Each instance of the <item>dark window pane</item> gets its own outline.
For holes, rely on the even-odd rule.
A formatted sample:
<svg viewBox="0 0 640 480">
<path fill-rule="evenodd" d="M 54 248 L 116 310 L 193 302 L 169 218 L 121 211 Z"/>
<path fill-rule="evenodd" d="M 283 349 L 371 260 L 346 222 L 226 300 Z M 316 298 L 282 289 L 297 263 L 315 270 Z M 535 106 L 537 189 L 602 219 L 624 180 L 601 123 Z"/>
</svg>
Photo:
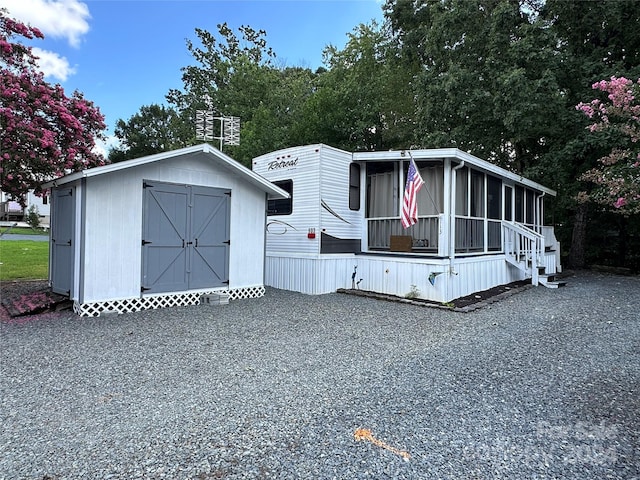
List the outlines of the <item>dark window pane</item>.
<svg viewBox="0 0 640 480">
<path fill-rule="evenodd" d="M 290 194 L 290 198 L 286 199 L 276 199 L 268 200 L 268 207 L 267 211 L 268 215 L 288 215 L 292 213 L 293 191 L 293 184 L 292 180 L 285 180 L 281 181 L 277 181 L 273 182 L 273 184 L 288 192 Z"/>
<path fill-rule="evenodd" d="M 349 208 L 352 210 L 360 210 L 360 165 L 356 163 L 350 164 L 349 177 Z"/>
</svg>

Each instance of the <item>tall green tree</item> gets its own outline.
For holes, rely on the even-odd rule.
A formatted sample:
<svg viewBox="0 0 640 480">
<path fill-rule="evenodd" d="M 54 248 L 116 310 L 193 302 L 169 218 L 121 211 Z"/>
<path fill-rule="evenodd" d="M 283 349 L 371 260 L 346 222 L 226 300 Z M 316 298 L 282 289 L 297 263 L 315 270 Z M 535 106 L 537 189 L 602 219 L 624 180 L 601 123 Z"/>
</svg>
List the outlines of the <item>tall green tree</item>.
<svg viewBox="0 0 640 480">
<path fill-rule="evenodd" d="M 267 45 L 265 30 L 257 31 L 248 26 L 239 27 L 239 36 L 226 23 L 218 25 L 217 36 L 203 29 L 196 29 L 197 42 L 187 41 L 187 48 L 197 64 L 182 68 L 183 89 L 172 89 L 167 96 L 168 101 L 183 113 L 184 117 L 195 120 L 196 110 L 211 110 L 217 117 L 232 116 L 241 118 L 240 146 L 224 147 L 232 156 L 246 165 L 250 165 L 252 157 L 283 146 L 282 131 L 289 125 L 286 121 L 293 108 L 292 104 L 300 97 L 292 95 L 300 92 L 287 92 L 283 86 L 290 77 L 299 78 L 299 72 L 294 69 L 279 69 L 274 66 L 275 54 Z"/>
<path fill-rule="evenodd" d="M 457 146 L 500 165 L 536 179 L 559 191 L 558 208 L 554 209 L 555 221 L 563 226 L 557 230 L 564 245 L 569 246 L 569 261 L 573 266 L 581 267 L 604 251 L 603 240 L 591 241 L 587 234 L 602 229 L 592 228 L 601 225 L 611 228 L 610 216 L 601 211 L 592 219 L 593 207 L 577 201 L 577 194 L 586 188 L 582 178 L 612 146 L 588 135 L 586 118 L 574 109 L 579 102 L 590 98 L 589 90 L 594 82 L 617 74 L 637 79 L 639 43 L 638 28 L 640 3 L 635 1 L 589 2 L 574 0 L 519 1 L 515 0 L 389 0 L 385 6 L 385 14 L 398 45 L 399 55 L 417 73 L 414 94 L 417 105 L 415 143 L 427 147 Z"/>
<path fill-rule="evenodd" d="M 523 173 L 534 165 L 557 134 L 556 126 L 548 120 L 554 118 L 566 105 L 556 77 L 560 61 L 555 54 L 552 34 L 533 14 L 522 9 L 518 3 L 511 0 L 430 0 L 417 2 L 402 0 L 386 2 L 385 11 L 405 62 L 418 72 L 414 92 L 417 104 L 415 142 L 425 147 L 456 147 L 469 151 L 500 165 Z"/>
<path fill-rule="evenodd" d="M 367 25 L 361 24 L 348 35 L 348 42 L 342 51 L 331 45 L 324 50 L 324 59 L 328 69 L 318 76 L 316 89 L 305 105 L 302 121 L 298 128 L 302 130 L 301 137 L 309 141 L 319 141 L 350 150 L 361 151 L 395 148 L 407 148 L 410 144 L 414 107 L 411 91 L 412 72 L 399 65 L 394 47 L 390 44 L 388 35 L 384 28 L 373 22 Z"/>
<path fill-rule="evenodd" d="M 110 150 L 109 159 L 112 163 L 171 150 L 187 146 L 194 141 L 194 127 L 187 122 L 173 109 L 157 104 L 152 104 L 147 106 L 142 106 L 138 112 L 125 122 L 122 118 L 117 121 L 114 133 L 120 142 L 120 146 Z"/>
</svg>

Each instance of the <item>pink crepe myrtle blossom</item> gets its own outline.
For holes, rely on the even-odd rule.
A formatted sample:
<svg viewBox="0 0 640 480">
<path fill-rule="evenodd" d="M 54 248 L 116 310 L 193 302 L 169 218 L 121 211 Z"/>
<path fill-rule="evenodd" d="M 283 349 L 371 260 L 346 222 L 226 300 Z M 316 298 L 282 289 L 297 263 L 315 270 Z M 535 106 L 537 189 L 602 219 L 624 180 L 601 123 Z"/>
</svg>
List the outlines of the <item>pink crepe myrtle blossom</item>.
<svg viewBox="0 0 640 480">
<path fill-rule="evenodd" d="M 619 197 L 614 204 L 614 207 L 619 209 L 626 205 L 627 203 L 626 199 L 623 197 Z"/>
<path fill-rule="evenodd" d="M 26 25 L 8 17 L 5 10 L 0 9 L 0 126 L 0 166 L 2 173 L 0 189 L 23 199 L 28 190 L 34 190 L 38 193 L 43 182 L 69 172 L 104 164 L 104 158 L 95 151 L 96 139 L 104 138 L 103 132 L 105 128 L 104 117 L 96 106 L 77 91 L 68 97 L 61 86 L 47 83 L 38 68 L 31 48 L 16 41 L 16 37 L 31 39 L 43 38 L 42 33 L 36 28 Z"/>
<path fill-rule="evenodd" d="M 640 121 L 640 78 L 637 82 L 621 77 L 612 77 L 608 80 L 602 80 L 593 84 L 592 88 L 607 95 L 606 97 L 594 99 L 587 103 L 581 102 L 575 108 L 593 121 L 587 128 L 591 133 L 611 132 L 610 138 L 616 138 L 616 143 L 610 152 L 599 159 L 598 166 L 587 171 L 579 178 L 596 185 L 588 194 L 582 191 L 580 197 L 583 201 L 588 200 L 604 205 L 621 214 L 628 215 L 640 213 Z"/>
</svg>

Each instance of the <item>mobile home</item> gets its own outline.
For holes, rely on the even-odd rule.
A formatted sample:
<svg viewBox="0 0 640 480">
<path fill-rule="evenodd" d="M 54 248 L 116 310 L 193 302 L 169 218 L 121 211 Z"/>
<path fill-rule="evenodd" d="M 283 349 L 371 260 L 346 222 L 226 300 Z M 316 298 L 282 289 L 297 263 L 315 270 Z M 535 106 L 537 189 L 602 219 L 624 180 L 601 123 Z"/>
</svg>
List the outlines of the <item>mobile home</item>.
<svg viewBox="0 0 640 480">
<path fill-rule="evenodd" d="M 340 288 L 354 288 L 401 296 L 411 293 L 425 299 L 446 302 L 472 293 L 519 280 L 530 279 L 532 283 L 555 287 L 553 275 L 560 271 L 559 245 L 550 226 L 544 226 L 544 200 L 556 195 L 553 190 L 457 149 L 439 149 L 352 153 L 319 144 L 285 149 L 253 159 L 253 170 L 289 193 L 291 198 L 268 201 L 265 283 L 270 286 L 312 294 L 328 293 Z M 408 168 L 412 157 L 425 183 L 417 195 L 419 221 L 407 229 L 402 228 L 400 213 Z"/>
</svg>

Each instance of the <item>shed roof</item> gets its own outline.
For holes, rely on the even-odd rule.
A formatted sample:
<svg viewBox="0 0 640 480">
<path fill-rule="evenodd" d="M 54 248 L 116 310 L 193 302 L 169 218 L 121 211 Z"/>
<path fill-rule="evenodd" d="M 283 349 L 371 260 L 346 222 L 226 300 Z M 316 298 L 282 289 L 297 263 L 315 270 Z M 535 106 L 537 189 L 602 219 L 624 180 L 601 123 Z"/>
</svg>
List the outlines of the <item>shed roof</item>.
<svg viewBox="0 0 640 480">
<path fill-rule="evenodd" d="M 372 152 L 359 152 L 353 154 L 353 161 L 373 161 L 409 160 L 411 154 L 415 160 L 421 160 L 451 158 L 457 160 L 460 164 L 463 160 L 466 165 L 471 165 L 494 175 L 509 179 L 518 183 L 553 196 L 557 196 L 555 191 L 517 174 L 474 156 L 457 148 L 444 148 L 440 149 L 401 150 Z"/>
<path fill-rule="evenodd" d="M 198 145 L 156 154 L 84 170 L 67 175 L 45 183 L 42 187 L 46 189 L 74 182 L 80 179 L 121 171 L 131 168 L 156 162 L 181 157 L 202 155 L 211 160 L 212 163 L 223 168 L 240 177 L 269 194 L 270 198 L 288 198 L 289 194 L 258 174 L 247 168 L 219 150 L 207 144 Z"/>
</svg>

